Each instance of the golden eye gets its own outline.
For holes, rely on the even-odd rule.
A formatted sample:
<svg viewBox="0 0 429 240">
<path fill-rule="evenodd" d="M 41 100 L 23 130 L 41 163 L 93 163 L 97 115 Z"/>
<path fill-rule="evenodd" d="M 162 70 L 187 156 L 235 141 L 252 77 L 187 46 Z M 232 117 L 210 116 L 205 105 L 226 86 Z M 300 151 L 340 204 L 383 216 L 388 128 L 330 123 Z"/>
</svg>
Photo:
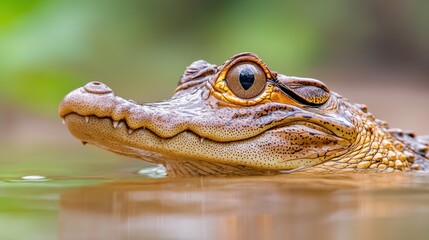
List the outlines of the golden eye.
<svg viewBox="0 0 429 240">
<path fill-rule="evenodd" d="M 238 97 L 245 99 L 249 99 L 254 98 L 261 94 L 265 88 L 267 80 L 264 72 L 261 67 L 257 64 L 252 62 L 240 62 L 234 66 L 227 72 L 226 77 L 226 82 L 229 89 Z"/>
</svg>

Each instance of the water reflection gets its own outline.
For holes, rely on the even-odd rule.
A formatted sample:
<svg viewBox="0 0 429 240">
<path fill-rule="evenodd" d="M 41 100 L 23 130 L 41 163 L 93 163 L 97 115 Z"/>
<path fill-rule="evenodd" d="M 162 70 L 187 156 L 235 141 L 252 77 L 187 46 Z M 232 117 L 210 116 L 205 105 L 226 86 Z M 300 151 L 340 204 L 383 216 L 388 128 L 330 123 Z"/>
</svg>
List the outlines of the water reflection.
<svg viewBox="0 0 429 240">
<path fill-rule="evenodd" d="M 424 238 L 429 224 L 429 177 L 410 175 L 376 174 L 377 175 L 293 176 L 233 178 L 193 178 L 149 179 L 114 182 L 96 186 L 79 188 L 61 195 L 60 216 L 60 239 L 289 239 L 395 239 Z"/>
</svg>

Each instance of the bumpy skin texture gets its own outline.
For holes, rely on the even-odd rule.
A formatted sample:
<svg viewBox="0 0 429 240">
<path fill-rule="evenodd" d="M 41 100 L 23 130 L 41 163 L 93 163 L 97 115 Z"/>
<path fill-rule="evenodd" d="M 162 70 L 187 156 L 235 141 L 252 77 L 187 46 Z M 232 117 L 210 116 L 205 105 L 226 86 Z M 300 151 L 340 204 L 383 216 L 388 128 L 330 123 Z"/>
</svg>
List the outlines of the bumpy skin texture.
<svg viewBox="0 0 429 240">
<path fill-rule="evenodd" d="M 155 103 L 141 104 L 116 96 L 112 90 L 101 82 L 92 82 L 68 94 L 60 105 L 59 113 L 72 134 L 83 142 L 93 144 L 119 154 L 142 159 L 150 162 L 163 164 L 171 175 L 271 175 L 283 173 L 314 172 L 353 172 L 372 171 L 385 172 L 419 170 L 429 170 L 428 137 L 417 137 L 397 129 L 390 129 L 385 122 L 375 119 L 367 110 L 366 106 L 352 103 L 327 88 L 322 82 L 314 79 L 285 76 L 271 71 L 254 53 L 243 53 L 234 56 L 219 67 L 201 60 L 193 63 L 187 68 L 181 79 L 174 95 L 170 100 Z"/>
</svg>

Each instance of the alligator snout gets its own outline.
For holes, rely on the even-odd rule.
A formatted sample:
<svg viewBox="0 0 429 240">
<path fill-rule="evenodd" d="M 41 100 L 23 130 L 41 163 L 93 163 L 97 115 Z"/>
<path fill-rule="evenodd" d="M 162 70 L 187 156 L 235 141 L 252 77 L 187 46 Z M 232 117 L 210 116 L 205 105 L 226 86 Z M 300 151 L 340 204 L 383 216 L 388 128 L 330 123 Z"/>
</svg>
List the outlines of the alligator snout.
<svg viewBox="0 0 429 240">
<path fill-rule="evenodd" d="M 108 86 L 101 82 L 95 81 L 87 84 L 83 87 L 77 89 L 68 94 L 61 103 L 59 107 L 59 114 L 67 123 L 67 116 L 71 114 L 76 114 L 84 118 L 88 122 L 90 117 L 103 118 L 107 118 L 111 120 L 114 127 L 118 126 L 119 122 L 124 122 L 130 130 L 149 128 L 161 136 L 166 138 L 174 136 L 179 132 L 183 131 L 183 127 L 171 120 L 175 114 L 167 109 L 161 112 L 159 107 L 148 105 L 142 105 L 129 101 L 117 96 Z"/>
</svg>

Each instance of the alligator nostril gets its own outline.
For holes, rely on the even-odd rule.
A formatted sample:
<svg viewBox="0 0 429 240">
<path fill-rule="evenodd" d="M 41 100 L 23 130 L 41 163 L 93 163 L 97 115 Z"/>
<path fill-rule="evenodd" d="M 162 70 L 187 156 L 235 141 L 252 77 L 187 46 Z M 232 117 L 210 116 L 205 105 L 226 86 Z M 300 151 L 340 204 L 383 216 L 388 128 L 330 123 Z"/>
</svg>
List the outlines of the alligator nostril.
<svg viewBox="0 0 429 240">
<path fill-rule="evenodd" d="M 84 86 L 84 88 L 87 92 L 95 94 L 105 94 L 110 93 L 113 91 L 108 86 L 101 82 L 95 81 L 91 82 L 90 82 Z"/>
</svg>

